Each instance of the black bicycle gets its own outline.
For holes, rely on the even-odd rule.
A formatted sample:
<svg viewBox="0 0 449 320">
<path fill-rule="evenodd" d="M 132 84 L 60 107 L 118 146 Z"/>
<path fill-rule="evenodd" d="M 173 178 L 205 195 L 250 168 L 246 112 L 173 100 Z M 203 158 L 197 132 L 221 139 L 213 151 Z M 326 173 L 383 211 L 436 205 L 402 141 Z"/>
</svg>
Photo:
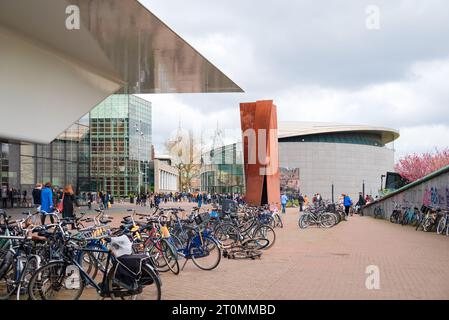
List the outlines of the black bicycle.
<svg viewBox="0 0 449 320">
<path fill-rule="evenodd" d="M 28 292 L 31 300 L 78 300 L 89 284 L 102 300 L 106 298 L 129 300 L 143 299 L 148 300 L 159 300 L 161 296 L 161 282 L 158 274 L 151 264 L 148 255 L 136 255 L 132 254 L 115 257 L 110 250 L 89 249 L 84 248 L 74 241 L 70 241 L 66 244 L 61 260 L 51 262 L 40 268 L 34 273 L 29 282 Z M 85 271 L 79 258 L 81 253 L 101 253 L 107 255 L 103 274 L 102 281 L 98 283 Z M 104 240 L 109 240 L 105 235 Z"/>
<path fill-rule="evenodd" d="M 373 211 L 374 217 L 375 219 L 380 218 L 380 219 L 384 219 L 385 218 L 384 209 L 379 206 L 378 206 L 374 208 L 374 213 Z"/>
</svg>

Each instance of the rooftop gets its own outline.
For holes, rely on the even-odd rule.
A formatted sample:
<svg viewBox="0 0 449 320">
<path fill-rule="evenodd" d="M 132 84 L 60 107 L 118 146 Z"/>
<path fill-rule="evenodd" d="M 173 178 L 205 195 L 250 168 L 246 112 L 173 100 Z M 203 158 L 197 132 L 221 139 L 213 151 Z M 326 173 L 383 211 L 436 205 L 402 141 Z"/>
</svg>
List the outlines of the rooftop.
<svg viewBox="0 0 449 320">
<path fill-rule="evenodd" d="M 0 117 L 0 140 L 7 142 L 22 142 L 49 143 L 59 134 L 111 94 L 118 91 L 129 94 L 162 93 L 239 92 L 243 90 L 157 17 L 136 0 L 110 0 L 96 1 L 74 0 L 0 0 L 0 41 L 2 45 L 0 60 L 7 68 L 0 73 L 0 91 L 3 105 L 8 106 L 8 117 Z M 79 27 L 67 27 L 67 21 L 71 21 L 71 17 L 79 17 Z M 40 126 L 45 126 L 45 130 L 36 130 Z M 79 9 L 77 15 L 73 8 Z"/>
<path fill-rule="evenodd" d="M 278 139 L 299 136 L 328 133 L 355 132 L 360 132 L 380 135 L 382 143 L 385 144 L 392 142 L 400 137 L 399 131 L 390 128 L 366 125 L 359 125 L 335 123 L 317 122 L 286 121 L 288 122 L 279 122 L 278 127 Z"/>
</svg>

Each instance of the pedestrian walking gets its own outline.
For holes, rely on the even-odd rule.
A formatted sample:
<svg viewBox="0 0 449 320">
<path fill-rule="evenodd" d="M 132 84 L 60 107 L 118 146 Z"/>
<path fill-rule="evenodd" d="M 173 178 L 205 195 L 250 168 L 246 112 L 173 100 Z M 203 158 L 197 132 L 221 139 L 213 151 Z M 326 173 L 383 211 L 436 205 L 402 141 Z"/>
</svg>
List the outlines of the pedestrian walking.
<svg viewBox="0 0 449 320">
<path fill-rule="evenodd" d="M 69 184 L 64 187 L 63 191 L 62 200 L 62 217 L 65 218 L 74 218 L 74 206 L 75 204 L 78 208 L 80 206 L 76 198 L 71 184 Z M 74 228 L 74 223 L 71 223 L 71 226 L 73 230 Z"/>
<path fill-rule="evenodd" d="M 283 195 L 282 193 L 281 199 L 282 213 L 285 214 L 286 212 L 286 206 L 288 199 L 287 195 L 284 193 Z"/>
<path fill-rule="evenodd" d="M 12 208 L 14 208 L 14 199 L 15 189 L 10 188 L 8 193 L 8 197 L 10 201 L 11 207 Z"/>
<path fill-rule="evenodd" d="M 161 200 L 159 195 L 157 194 L 155 194 L 154 197 L 154 204 L 156 209 L 160 208 L 159 207 L 160 202 Z"/>
<path fill-rule="evenodd" d="M 107 192 L 104 194 L 103 201 L 103 205 L 105 210 L 109 208 L 110 195 L 109 192 Z"/>
<path fill-rule="evenodd" d="M 349 214 L 349 212 L 352 205 L 352 202 L 349 196 L 345 194 L 342 194 L 343 198 L 343 203 L 345 208 L 345 212 L 346 218 Z"/>
<path fill-rule="evenodd" d="M 49 213 L 52 213 L 54 209 L 53 198 L 53 194 L 51 182 L 47 182 L 41 192 L 41 222 L 44 226 L 45 223 L 46 217 Z M 51 223 L 54 223 L 54 218 L 50 214 L 50 219 Z"/>
<path fill-rule="evenodd" d="M 201 208 L 202 204 L 202 202 L 203 198 L 201 193 L 198 193 L 197 200 L 198 204 L 198 208 Z"/>
<path fill-rule="evenodd" d="M 303 208 L 305 201 L 304 197 L 303 197 L 301 193 L 298 198 L 299 207 L 299 211 L 302 212 L 303 210 Z"/>
<path fill-rule="evenodd" d="M 359 214 L 362 208 L 362 207 L 366 205 L 366 202 L 362 194 L 362 192 L 359 192 L 359 198 L 357 203 L 356 204 L 356 213 Z"/>
<path fill-rule="evenodd" d="M 88 209 L 90 210 L 92 209 L 93 195 L 90 191 L 88 194 Z"/>
<path fill-rule="evenodd" d="M 42 185 L 41 183 L 37 183 L 32 191 L 33 207 L 37 209 L 39 212 L 41 204 L 41 199 Z"/>
<path fill-rule="evenodd" d="M 8 194 L 8 190 L 7 186 L 2 186 L 1 193 L 2 203 L 2 207 L 6 209 L 7 207 Z"/>
</svg>

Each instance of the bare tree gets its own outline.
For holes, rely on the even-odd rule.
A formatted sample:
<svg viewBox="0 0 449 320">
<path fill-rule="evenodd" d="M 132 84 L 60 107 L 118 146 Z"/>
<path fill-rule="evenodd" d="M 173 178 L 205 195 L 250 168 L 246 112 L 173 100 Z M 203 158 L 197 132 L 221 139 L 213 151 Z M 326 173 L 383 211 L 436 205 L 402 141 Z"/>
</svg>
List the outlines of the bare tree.
<svg viewBox="0 0 449 320">
<path fill-rule="evenodd" d="M 172 158 L 173 164 L 179 170 L 179 183 L 181 191 L 193 191 L 193 181 L 200 176 L 199 175 L 201 166 L 201 146 L 199 145 L 194 137 L 192 130 L 186 131 L 179 127 L 174 137 L 167 140 L 164 145 L 168 153 Z"/>
</svg>

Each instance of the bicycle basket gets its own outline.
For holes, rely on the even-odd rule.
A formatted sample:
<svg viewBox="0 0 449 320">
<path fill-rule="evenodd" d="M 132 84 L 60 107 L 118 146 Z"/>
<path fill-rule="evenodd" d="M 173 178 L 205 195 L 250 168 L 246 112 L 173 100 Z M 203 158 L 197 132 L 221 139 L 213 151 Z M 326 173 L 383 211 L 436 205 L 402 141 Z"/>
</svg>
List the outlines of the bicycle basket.
<svg viewBox="0 0 449 320">
<path fill-rule="evenodd" d="M 200 225 L 205 224 L 210 220 L 210 216 L 208 212 L 204 212 L 206 213 L 201 213 L 194 217 L 194 220 L 197 225 Z"/>
<path fill-rule="evenodd" d="M 197 225 L 199 225 L 203 223 L 203 221 L 200 215 L 196 215 L 198 216 L 195 216 L 194 220 Z"/>
</svg>

